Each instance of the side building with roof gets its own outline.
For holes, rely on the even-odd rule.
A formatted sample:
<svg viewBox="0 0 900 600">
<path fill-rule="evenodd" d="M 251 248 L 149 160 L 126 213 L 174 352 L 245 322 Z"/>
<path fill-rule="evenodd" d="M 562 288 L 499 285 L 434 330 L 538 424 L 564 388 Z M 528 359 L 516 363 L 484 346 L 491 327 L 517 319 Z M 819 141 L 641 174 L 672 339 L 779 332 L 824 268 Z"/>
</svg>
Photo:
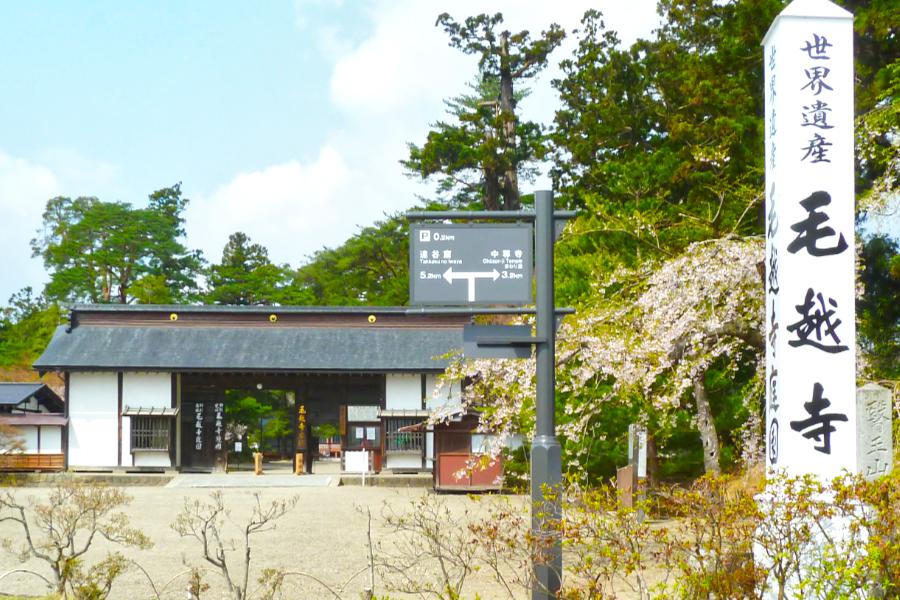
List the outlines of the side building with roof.
<svg viewBox="0 0 900 600">
<path fill-rule="evenodd" d="M 0 448 L 0 471 L 51 471 L 64 469 L 64 453 L 66 420 L 62 398 L 52 389 L 44 383 L 0 383 L 0 424 L 9 428 L 4 434 L 7 447 Z"/>
<path fill-rule="evenodd" d="M 469 316 L 422 314 L 405 307 L 264 307 L 124 305 L 77 305 L 71 309 L 69 323 L 60 327 L 33 367 L 41 372 L 58 371 L 65 380 L 64 424 L 61 439 L 67 468 L 74 470 L 142 469 L 223 470 L 239 448 L 246 454 L 247 432 L 228 426 L 235 392 L 277 391 L 289 409 L 279 444 L 283 454 L 307 463 L 320 447 L 313 435 L 327 423 L 339 430 L 341 450 L 371 450 L 375 470 L 431 471 L 435 459 L 433 430 L 409 431 L 444 403 L 459 404 L 459 385 L 440 387 L 439 379 L 452 353 L 463 350 L 463 327 Z"/>
</svg>

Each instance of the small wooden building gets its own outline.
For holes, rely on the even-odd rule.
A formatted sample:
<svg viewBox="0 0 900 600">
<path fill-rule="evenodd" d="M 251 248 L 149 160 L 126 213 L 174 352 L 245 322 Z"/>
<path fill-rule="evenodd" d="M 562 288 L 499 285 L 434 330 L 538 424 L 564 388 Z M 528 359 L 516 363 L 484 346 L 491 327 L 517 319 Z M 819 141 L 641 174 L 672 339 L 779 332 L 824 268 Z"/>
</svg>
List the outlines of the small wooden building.
<svg viewBox="0 0 900 600">
<path fill-rule="evenodd" d="M 451 418 L 446 423 L 434 425 L 434 437 L 436 464 L 433 472 L 435 489 L 441 491 L 490 491 L 502 489 L 502 481 L 503 467 L 501 458 L 491 458 L 485 451 L 490 434 L 477 432 L 479 418 L 476 413 L 468 412 Z"/>
<path fill-rule="evenodd" d="M 11 427 L 13 433 L 21 439 L 23 446 L 20 450 L 12 451 L 5 449 L 0 450 L 0 471 L 32 471 L 36 470 L 49 471 L 62 470 L 66 462 L 64 457 L 66 420 L 63 400 L 47 385 L 40 383 L 0 383 L 0 424 Z"/>
</svg>

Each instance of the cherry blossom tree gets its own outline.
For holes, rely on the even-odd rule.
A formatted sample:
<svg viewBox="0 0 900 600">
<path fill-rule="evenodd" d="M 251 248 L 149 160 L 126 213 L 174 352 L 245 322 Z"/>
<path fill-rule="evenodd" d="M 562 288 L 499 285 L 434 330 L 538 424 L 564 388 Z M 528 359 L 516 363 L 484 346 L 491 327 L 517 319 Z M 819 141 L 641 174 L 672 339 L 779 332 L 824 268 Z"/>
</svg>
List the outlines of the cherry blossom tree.
<svg viewBox="0 0 900 600">
<path fill-rule="evenodd" d="M 604 409 L 604 401 L 618 395 L 639 394 L 662 418 L 691 401 L 704 452 L 705 471 L 719 473 L 719 440 L 703 378 L 713 364 L 736 373 L 743 364 L 756 364 L 756 376 L 744 399 L 751 416 L 746 426 L 742 447 L 746 458 L 752 460 L 760 453 L 760 410 L 763 394 L 764 302 L 761 275 L 763 248 L 762 238 L 728 238 L 692 243 L 682 255 L 660 262 L 649 262 L 636 269 L 619 269 L 596 283 L 593 303 L 565 321 L 557 334 L 558 389 L 567 395 L 559 430 L 570 449 L 570 468 L 579 469 L 579 447 L 586 448 L 590 422 Z M 463 402 L 482 411 L 481 429 L 497 432 L 493 452 L 498 453 L 504 441 L 517 432 L 528 433 L 533 429 L 534 360 L 466 360 L 455 360 L 446 374 L 447 378 L 466 381 Z M 611 392 L 599 398 L 589 392 L 598 379 L 611 382 Z"/>
</svg>

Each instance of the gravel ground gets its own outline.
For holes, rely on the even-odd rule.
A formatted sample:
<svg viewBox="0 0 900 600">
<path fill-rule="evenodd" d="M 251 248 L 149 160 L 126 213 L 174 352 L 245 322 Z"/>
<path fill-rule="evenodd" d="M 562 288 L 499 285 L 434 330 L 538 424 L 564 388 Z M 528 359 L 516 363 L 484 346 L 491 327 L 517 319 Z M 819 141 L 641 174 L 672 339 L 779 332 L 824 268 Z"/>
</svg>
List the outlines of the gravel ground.
<svg viewBox="0 0 900 600">
<path fill-rule="evenodd" d="M 275 530 L 252 537 L 253 557 L 252 580 L 264 566 L 311 573 L 335 589 L 367 565 L 366 506 L 377 518 L 386 502 L 399 509 L 407 509 L 414 500 L 431 490 L 342 486 L 335 487 L 262 488 L 257 491 L 264 502 L 296 495 L 300 499 L 295 509 L 278 522 Z M 126 511 L 133 525 L 144 531 L 155 542 L 151 550 L 124 549 L 125 555 L 141 564 L 159 587 L 168 583 L 164 598 L 186 598 L 186 565 L 201 565 L 200 547 L 196 540 L 182 538 L 169 527 L 186 500 L 210 498 L 211 489 L 158 487 L 124 488 L 134 499 Z M 111 598 L 134 600 L 155 598 L 144 576 L 132 568 L 114 584 Z M 510 597 L 488 573 L 480 572 L 471 576 L 464 596 L 473 598 L 476 592 L 484 599 Z M 230 488 L 222 490 L 234 521 L 241 522 L 250 514 L 253 497 L 249 489 Z M 15 573 L 0 580 L 0 592 L 38 595 L 44 593 L 43 584 L 33 577 Z M 284 596 L 291 599 L 335 598 L 322 587 L 309 580 L 292 579 L 292 591 Z M 485 503 L 475 501 L 464 495 L 441 495 L 454 515 L 485 510 Z M 348 583 L 340 598 L 359 598 L 368 578 L 365 573 Z M 46 487 L 15 490 L 20 497 L 44 501 L 50 491 Z M 209 572 L 207 580 L 213 587 L 204 598 L 225 598 L 219 576 Z M 16 523 L 0 522 L 0 538 L 23 539 Z M 20 566 L 15 557 L 0 550 L 0 573 Z M 96 543 L 90 561 L 99 559 L 109 544 Z M 49 570 L 31 560 L 27 565 L 49 576 Z M 382 532 L 374 518 L 373 536 L 377 539 Z M 525 499 L 516 497 L 511 499 L 527 510 Z M 376 580 L 376 594 L 387 594 Z M 404 598 L 401 594 L 391 593 L 391 598 Z"/>
</svg>

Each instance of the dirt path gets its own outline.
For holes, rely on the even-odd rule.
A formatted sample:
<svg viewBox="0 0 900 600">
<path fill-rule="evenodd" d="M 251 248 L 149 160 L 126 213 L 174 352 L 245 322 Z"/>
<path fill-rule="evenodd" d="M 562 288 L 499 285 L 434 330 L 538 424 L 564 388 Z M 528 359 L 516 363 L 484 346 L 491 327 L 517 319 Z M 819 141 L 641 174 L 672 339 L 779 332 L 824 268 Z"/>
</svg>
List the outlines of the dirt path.
<svg viewBox="0 0 900 600">
<path fill-rule="evenodd" d="M 408 508 L 414 499 L 431 492 L 427 490 L 344 486 L 340 487 L 268 488 L 258 490 L 264 502 L 293 495 L 300 497 L 297 507 L 277 524 L 276 529 L 253 538 L 253 580 L 264 566 L 311 573 L 332 587 L 338 587 L 352 574 L 365 569 L 367 564 L 366 523 L 366 508 L 371 509 L 373 516 L 379 516 L 385 501 L 396 507 Z M 142 529 L 154 542 L 154 547 L 146 551 L 125 550 L 125 555 L 141 564 L 159 586 L 169 582 L 164 598 L 185 598 L 187 565 L 202 565 L 198 542 L 182 538 L 169 527 L 186 500 L 209 498 L 212 489 L 135 487 L 125 489 L 134 499 L 127 511 L 132 525 Z M 111 599 L 141 600 L 154 597 L 144 577 L 134 569 L 115 583 Z M 252 494 L 248 489 L 224 489 L 225 499 L 234 520 L 241 523 L 250 513 Z M 39 595 L 44 592 L 40 581 L 31 577 L 15 574 L 0 581 L 0 592 Z M 473 598 L 476 592 L 484 599 L 509 597 L 487 573 L 474 574 L 465 596 Z M 293 582 L 302 582 L 285 598 L 304 599 L 334 598 L 325 589 L 312 581 L 293 578 Z M 446 495 L 441 497 L 454 514 L 462 515 L 464 511 L 483 512 L 485 506 L 462 495 Z M 351 582 L 341 594 L 341 598 L 359 598 L 369 578 L 364 573 Z M 5 572 L 20 565 L 10 553 L 0 551 L 0 571 Z M 217 575 L 210 573 L 207 579 L 213 587 L 207 598 L 221 598 L 224 590 Z M 17 491 L 20 496 L 44 500 L 50 490 L 42 488 L 30 488 Z M 10 523 L 0 523 L 0 538 L 22 539 L 19 531 Z M 92 560 L 102 557 L 105 545 L 99 543 Z M 25 564 L 49 575 L 45 568 L 33 561 Z M 388 593 L 376 584 L 376 592 L 383 595 Z M 523 507 L 527 511 L 523 498 L 515 498 Z M 392 599 L 405 597 L 391 592 Z M 372 534 L 377 538 L 380 530 L 376 527 Z"/>
</svg>

